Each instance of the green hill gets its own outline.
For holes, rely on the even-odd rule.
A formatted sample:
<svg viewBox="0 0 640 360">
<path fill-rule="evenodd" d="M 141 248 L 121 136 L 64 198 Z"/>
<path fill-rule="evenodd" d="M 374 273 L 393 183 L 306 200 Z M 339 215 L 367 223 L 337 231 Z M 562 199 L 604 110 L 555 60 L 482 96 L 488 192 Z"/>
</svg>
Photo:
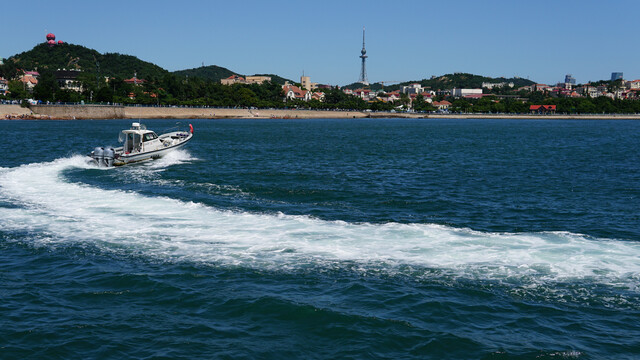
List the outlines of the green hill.
<svg viewBox="0 0 640 360">
<path fill-rule="evenodd" d="M 216 65 L 210 65 L 196 68 L 174 71 L 173 74 L 183 77 L 195 77 L 216 82 L 233 75 L 240 75 L 230 70 Z"/>
<path fill-rule="evenodd" d="M 141 60 L 134 56 L 111 53 L 101 54 L 97 51 L 83 46 L 70 44 L 63 44 L 50 47 L 43 43 L 36 46 L 30 50 L 7 58 L 3 67 L 3 72 L 12 75 L 17 69 L 30 70 L 49 70 L 54 71 L 58 69 L 78 69 L 85 72 L 105 76 L 124 78 L 131 78 L 136 71 L 138 78 L 147 79 L 159 79 L 170 72 L 154 64 Z"/>
<path fill-rule="evenodd" d="M 448 74 L 438 77 L 433 77 L 430 79 L 424 79 L 418 82 L 424 87 L 434 90 L 438 90 L 456 88 L 481 88 L 483 82 L 496 83 L 504 82 L 509 83 L 513 82 L 515 88 L 535 84 L 535 82 L 521 78 L 508 78 L 502 77 L 494 78 L 471 74 L 465 73 L 456 73 L 452 74 Z M 413 82 L 404 83 L 401 85 L 406 85 Z"/>
<path fill-rule="evenodd" d="M 527 79 L 519 78 L 506 78 L 502 77 L 494 78 L 465 73 L 454 73 L 417 81 L 409 81 L 391 85 L 384 86 L 385 91 L 391 91 L 396 90 L 403 86 L 411 84 L 418 83 L 423 87 L 433 90 L 440 90 L 456 88 L 481 88 L 483 82 L 496 83 L 506 82 L 507 83 L 514 82 L 514 88 L 517 88 L 534 84 L 535 82 Z M 354 83 L 346 86 L 347 88 L 352 89 L 362 88 L 362 83 Z M 378 89 L 382 88 L 382 83 L 375 83 L 368 86 L 372 89 Z"/>
<path fill-rule="evenodd" d="M 174 71 L 173 74 L 183 77 L 194 77 L 216 82 L 233 75 L 244 76 L 248 74 L 240 74 L 232 71 L 226 68 L 214 65 L 213 65 L 196 68 Z M 292 81 L 276 75 L 272 74 L 254 74 L 257 76 L 268 76 L 272 78 L 272 82 L 281 85 L 285 83 L 285 81 Z"/>
<path fill-rule="evenodd" d="M 286 81 L 291 82 L 289 83 L 294 83 L 294 81 L 289 79 L 284 78 L 277 75 L 271 74 L 254 74 L 257 76 L 267 76 L 271 77 L 273 83 L 281 85 L 284 85 Z"/>
</svg>

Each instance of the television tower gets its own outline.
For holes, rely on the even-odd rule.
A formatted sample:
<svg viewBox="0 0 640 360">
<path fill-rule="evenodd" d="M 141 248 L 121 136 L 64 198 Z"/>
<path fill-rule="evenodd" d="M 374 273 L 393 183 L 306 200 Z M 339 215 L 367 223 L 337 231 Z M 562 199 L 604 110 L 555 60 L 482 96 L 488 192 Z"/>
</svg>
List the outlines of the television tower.
<svg viewBox="0 0 640 360">
<path fill-rule="evenodd" d="M 368 78 L 367 80 L 366 65 L 366 59 L 368 56 L 366 55 L 365 42 L 365 29 L 363 26 L 363 46 L 361 52 L 360 58 L 362 59 L 361 71 L 360 76 L 358 83 L 359 82 L 365 85 L 369 85 Z"/>
</svg>

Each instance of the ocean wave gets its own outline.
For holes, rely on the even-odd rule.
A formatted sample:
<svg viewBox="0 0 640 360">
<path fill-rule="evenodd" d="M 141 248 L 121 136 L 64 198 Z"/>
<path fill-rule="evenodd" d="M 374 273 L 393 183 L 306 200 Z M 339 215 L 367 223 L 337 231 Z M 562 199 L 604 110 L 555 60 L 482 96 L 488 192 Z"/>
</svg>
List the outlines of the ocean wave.
<svg viewBox="0 0 640 360">
<path fill-rule="evenodd" d="M 68 182 L 62 174 L 69 168 L 94 169 L 84 156 L 75 156 L 46 163 L 30 164 L 2 171 L 0 175 L 0 202 L 15 205 L 0 207 L 0 231 L 8 232 L 21 231 L 47 235 L 33 238 L 50 243 L 92 244 L 104 250 L 135 254 L 173 261 L 186 261 L 227 266 L 239 266 L 272 270 L 293 270 L 311 267 L 330 267 L 345 264 L 363 271 L 375 271 L 415 273 L 415 269 L 430 269 L 435 271 L 417 271 L 425 276 L 436 273 L 449 276 L 494 281 L 514 281 L 533 284 L 550 282 L 585 281 L 624 287 L 637 293 L 640 274 L 640 243 L 633 241 L 592 238 L 588 236 L 566 232 L 513 233 L 490 233 L 433 224 L 407 224 L 395 223 L 379 224 L 321 220 L 306 216 L 278 215 L 225 211 L 201 204 L 164 197 L 145 196 L 132 191 L 106 190 L 80 183 Z M 195 159 L 184 151 L 163 163 L 138 167 L 134 171 L 152 171 Z"/>
</svg>

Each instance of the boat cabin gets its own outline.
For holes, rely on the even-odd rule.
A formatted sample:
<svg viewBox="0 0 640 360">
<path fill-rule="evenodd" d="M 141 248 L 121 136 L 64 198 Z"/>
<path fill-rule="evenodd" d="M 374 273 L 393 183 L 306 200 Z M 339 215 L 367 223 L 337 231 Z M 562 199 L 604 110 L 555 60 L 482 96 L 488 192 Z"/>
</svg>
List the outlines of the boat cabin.
<svg viewBox="0 0 640 360">
<path fill-rule="evenodd" d="M 123 130 L 120 135 L 120 141 L 124 142 L 123 147 L 123 152 L 126 154 L 143 152 L 156 149 L 159 141 L 156 133 L 150 130 L 147 130 L 145 125 L 136 122 L 132 124 L 131 128 L 127 130 Z"/>
</svg>

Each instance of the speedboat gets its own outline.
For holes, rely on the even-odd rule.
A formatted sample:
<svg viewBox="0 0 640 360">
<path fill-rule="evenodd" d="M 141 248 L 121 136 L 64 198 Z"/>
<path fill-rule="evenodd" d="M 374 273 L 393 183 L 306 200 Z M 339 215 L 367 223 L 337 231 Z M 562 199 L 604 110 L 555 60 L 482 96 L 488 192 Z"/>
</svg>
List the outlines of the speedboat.
<svg viewBox="0 0 640 360">
<path fill-rule="evenodd" d="M 148 130 L 144 124 L 134 122 L 130 129 L 122 130 L 119 136 L 119 141 L 124 145 L 116 148 L 106 147 L 96 147 L 89 155 L 98 166 L 104 167 L 119 166 L 147 160 L 151 160 L 160 158 L 169 152 L 180 148 L 187 144 L 193 137 L 193 126 L 189 123 L 189 131 L 175 131 L 166 133 L 158 136 L 154 131 Z"/>
</svg>

